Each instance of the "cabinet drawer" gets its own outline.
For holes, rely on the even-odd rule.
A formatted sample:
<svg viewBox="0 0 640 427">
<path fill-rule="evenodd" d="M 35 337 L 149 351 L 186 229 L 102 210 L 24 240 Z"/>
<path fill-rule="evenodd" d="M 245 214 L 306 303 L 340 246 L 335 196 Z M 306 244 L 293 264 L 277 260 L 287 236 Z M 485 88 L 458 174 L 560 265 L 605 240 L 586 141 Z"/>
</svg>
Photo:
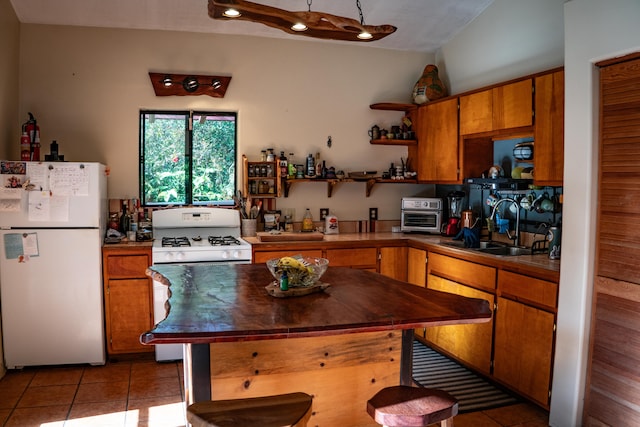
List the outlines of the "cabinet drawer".
<svg viewBox="0 0 640 427">
<path fill-rule="evenodd" d="M 329 266 L 363 267 L 375 267 L 377 263 L 377 248 L 362 248 L 360 249 L 327 249 L 326 253 L 326 257 L 329 261 Z"/>
<path fill-rule="evenodd" d="M 322 258 L 322 250 L 318 249 L 319 250 L 286 250 L 280 251 L 258 252 L 254 252 L 254 257 L 253 264 L 266 263 L 269 259 L 279 258 L 287 256 L 301 255 L 307 257 L 313 257 Z"/>
<path fill-rule="evenodd" d="M 496 268 L 485 266 L 462 260 L 438 254 L 430 253 L 427 266 L 429 274 L 445 278 L 463 284 L 493 292 L 496 285 Z"/>
<path fill-rule="evenodd" d="M 108 256 L 106 260 L 106 267 L 110 279 L 133 278 L 146 278 L 146 269 L 151 265 L 150 258 L 146 255 L 124 255 Z"/>
<path fill-rule="evenodd" d="M 521 300 L 543 305 L 555 310 L 557 306 L 557 299 L 558 287 L 557 283 L 547 281 L 519 274 L 501 270 L 498 274 L 498 289 L 503 296 L 511 297 L 512 299 Z"/>
</svg>

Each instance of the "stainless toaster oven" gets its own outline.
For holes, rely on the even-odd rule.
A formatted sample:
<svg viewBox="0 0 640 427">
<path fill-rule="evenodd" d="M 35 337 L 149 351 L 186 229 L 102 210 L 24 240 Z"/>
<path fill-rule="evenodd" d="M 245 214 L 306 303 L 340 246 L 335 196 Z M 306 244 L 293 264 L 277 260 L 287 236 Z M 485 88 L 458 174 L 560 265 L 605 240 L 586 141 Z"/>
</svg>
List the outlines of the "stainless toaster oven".
<svg viewBox="0 0 640 427">
<path fill-rule="evenodd" d="M 401 232 L 418 232 L 439 234 L 441 230 L 443 218 L 443 201 L 439 198 L 403 198 L 401 209 Z"/>
</svg>

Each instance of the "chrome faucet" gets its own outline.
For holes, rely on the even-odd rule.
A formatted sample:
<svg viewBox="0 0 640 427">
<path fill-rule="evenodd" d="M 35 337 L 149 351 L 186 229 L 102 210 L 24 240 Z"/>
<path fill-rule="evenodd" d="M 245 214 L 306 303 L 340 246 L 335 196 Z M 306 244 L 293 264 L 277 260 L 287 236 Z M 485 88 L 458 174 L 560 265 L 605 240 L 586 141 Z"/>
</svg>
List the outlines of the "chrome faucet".
<svg viewBox="0 0 640 427">
<path fill-rule="evenodd" d="M 511 198 L 502 198 L 497 201 L 493 206 L 492 212 L 489 218 L 492 222 L 494 220 L 498 207 L 504 202 L 509 202 L 513 203 L 516 207 L 516 224 L 513 237 L 507 228 L 507 235 L 510 240 L 514 240 L 514 245 L 519 247 L 519 239 L 520 217 L 520 207 L 519 203 L 515 200 Z"/>
</svg>

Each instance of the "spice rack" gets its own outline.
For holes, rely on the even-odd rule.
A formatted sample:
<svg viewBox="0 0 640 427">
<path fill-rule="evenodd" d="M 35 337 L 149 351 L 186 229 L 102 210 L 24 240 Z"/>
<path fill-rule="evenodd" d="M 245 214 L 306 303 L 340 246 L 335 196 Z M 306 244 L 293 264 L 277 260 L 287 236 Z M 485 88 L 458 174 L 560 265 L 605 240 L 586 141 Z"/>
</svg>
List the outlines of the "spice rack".
<svg viewBox="0 0 640 427">
<path fill-rule="evenodd" d="M 281 182 L 281 172 L 279 166 L 278 161 L 249 161 L 245 154 L 242 156 L 243 166 L 243 193 L 254 198 L 271 198 L 280 197 L 282 189 Z"/>
</svg>

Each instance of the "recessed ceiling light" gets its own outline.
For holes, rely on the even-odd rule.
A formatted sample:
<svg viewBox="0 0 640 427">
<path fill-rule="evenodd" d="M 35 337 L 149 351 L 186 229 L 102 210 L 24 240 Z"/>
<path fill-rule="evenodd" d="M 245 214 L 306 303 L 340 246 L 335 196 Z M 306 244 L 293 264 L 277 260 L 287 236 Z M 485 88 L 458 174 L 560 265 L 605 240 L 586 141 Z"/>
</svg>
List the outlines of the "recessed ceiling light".
<svg viewBox="0 0 640 427">
<path fill-rule="evenodd" d="M 304 31 L 308 29 L 308 27 L 303 23 L 297 23 L 291 26 L 292 31 L 293 30 L 296 31 Z"/>
<path fill-rule="evenodd" d="M 240 16 L 241 16 L 241 14 L 238 10 L 231 8 L 229 8 L 223 12 L 223 16 L 230 18 L 236 18 Z"/>
</svg>

